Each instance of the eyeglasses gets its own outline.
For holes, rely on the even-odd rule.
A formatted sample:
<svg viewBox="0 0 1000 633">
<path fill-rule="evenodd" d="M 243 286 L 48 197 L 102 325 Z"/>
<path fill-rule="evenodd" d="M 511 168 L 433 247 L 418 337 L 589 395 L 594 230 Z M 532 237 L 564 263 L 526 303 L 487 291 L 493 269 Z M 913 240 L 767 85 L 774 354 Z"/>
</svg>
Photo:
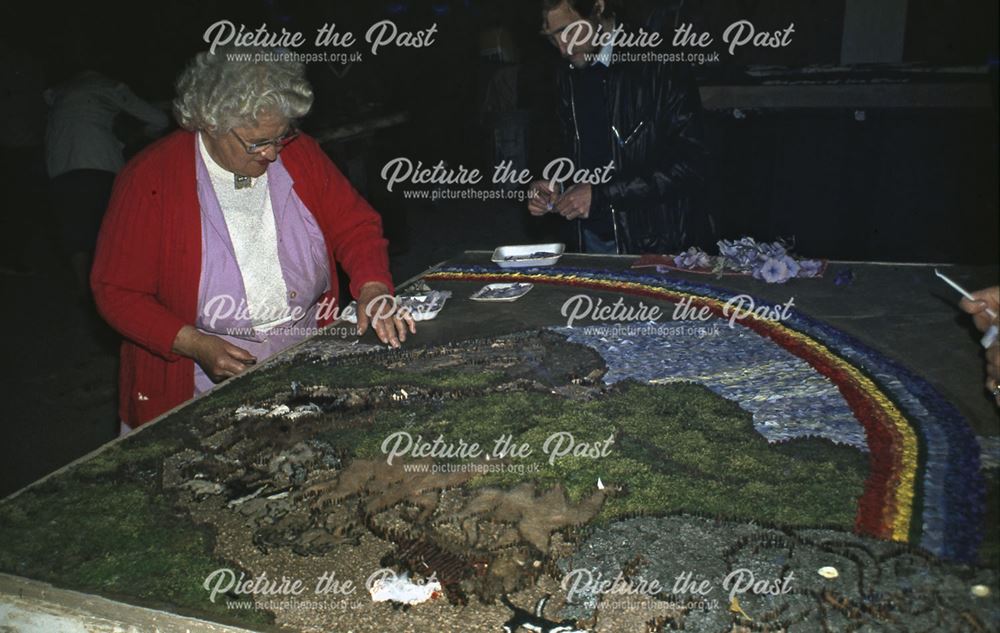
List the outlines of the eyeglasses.
<svg viewBox="0 0 1000 633">
<path fill-rule="evenodd" d="M 233 130 L 231 130 L 232 134 L 238 139 L 248 154 L 259 154 L 265 152 L 268 148 L 274 146 L 278 152 L 295 139 L 300 134 L 299 130 L 291 126 L 282 136 L 269 140 L 251 143 L 245 141 Z"/>
</svg>

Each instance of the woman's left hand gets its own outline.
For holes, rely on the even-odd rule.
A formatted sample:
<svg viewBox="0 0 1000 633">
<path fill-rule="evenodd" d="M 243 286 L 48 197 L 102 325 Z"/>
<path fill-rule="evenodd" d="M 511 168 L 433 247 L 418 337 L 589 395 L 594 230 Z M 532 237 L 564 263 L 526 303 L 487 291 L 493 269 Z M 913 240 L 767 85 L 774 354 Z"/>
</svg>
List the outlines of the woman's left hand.
<svg viewBox="0 0 1000 633">
<path fill-rule="evenodd" d="M 370 323 L 382 342 L 394 348 L 398 348 L 402 342 L 406 340 L 407 330 L 411 333 L 416 333 L 415 324 L 410 314 L 396 310 L 392 297 L 387 286 L 380 282 L 370 282 L 362 285 L 357 301 L 357 331 L 359 336 L 365 334 Z"/>
</svg>

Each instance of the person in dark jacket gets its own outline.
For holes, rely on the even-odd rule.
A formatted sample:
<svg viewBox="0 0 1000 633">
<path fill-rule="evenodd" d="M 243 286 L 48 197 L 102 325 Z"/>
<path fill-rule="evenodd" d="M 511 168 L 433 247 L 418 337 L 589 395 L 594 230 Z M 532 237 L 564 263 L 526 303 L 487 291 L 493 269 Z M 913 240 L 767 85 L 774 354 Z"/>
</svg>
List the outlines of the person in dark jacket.
<svg viewBox="0 0 1000 633">
<path fill-rule="evenodd" d="M 711 242 L 711 220 L 694 206 L 704 180 L 707 153 L 702 141 L 701 108 L 699 93 L 687 65 L 673 63 L 616 61 L 614 42 L 601 45 L 598 36 L 618 29 L 624 33 L 641 34 L 621 23 L 604 0 L 543 0 L 543 32 L 569 63 L 559 74 L 559 117 L 566 148 L 576 168 L 592 172 L 611 165 L 610 175 L 597 184 L 567 184 L 563 191 L 549 180 L 538 180 L 531 185 L 528 209 L 536 217 L 554 211 L 570 221 L 569 246 L 591 253 L 675 253 L 689 246 Z M 596 34 L 581 45 L 570 46 L 581 32 Z"/>
</svg>

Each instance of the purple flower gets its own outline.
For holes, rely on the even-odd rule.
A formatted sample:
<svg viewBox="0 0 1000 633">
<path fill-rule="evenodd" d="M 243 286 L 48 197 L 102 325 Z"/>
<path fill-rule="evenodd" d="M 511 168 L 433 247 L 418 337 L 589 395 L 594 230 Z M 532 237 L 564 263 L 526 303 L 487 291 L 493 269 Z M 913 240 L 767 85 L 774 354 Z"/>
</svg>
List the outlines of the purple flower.
<svg viewBox="0 0 1000 633">
<path fill-rule="evenodd" d="M 736 242 L 724 240 L 718 242 L 718 246 L 723 262 L 723 267 L 741 272 L 751 272 L 757 263 L 759 255 L 755 242 L 750 238 L 744 238 Z"/>
<path fill-rule="evenodd" d="M 741 250 L 734 242 L 726 240 L 720 240 L 717 244 L 720 253 L 723 257 L 730 258 L 735 258 L 740 251 Z"/>
<path fill-rule="evenodd" d="M 733 262 L 738 271 L 745 272 L 750 272 L 761 263 L 762 260 L 756 252 L 743 252 Z"/>
<path fill-rule="evenodd" d="M 798 276 L 801 277 L 811 278 L 819 275 L 822 268 L 823 262 L 820 260 L 814 260 L 804 259 L 799 261 L 800 269 Z"/>
<path fill-rule="evenodd" d="M 800 270 L 800 264 L 792 257 L 786 254 L 783 254 L 779 257 L 774 257 L 785 263 L 788 269 L 790 278 L 798 277 Z M 785 251 L 782 246 L 782 251 Z"/>
<path fill-rule="evenodd" d="M 755 279 L 762 279 L 768 283 L 784 283 L 792 276 L 785 257 L 781 259 L 775 258 L 767 258 L 754 270 L 753 275 Z"/>
<path fill-rule="evenodd" d="M 706 268 L 711 267 L 711 258 L 703 251 L 695 247 L 688 248 L 688 250 L 674 258 L 674 262 L 678 267 L 686 269 Z"/>
<path fill-rule="evenodd" d="M 769 258 L 779 258 L 783 257 L 787 254 L 787 250 L 785 246 L 779 242 L 776 242 L 768 244 L 761 244 L 757 246 L 758 252 L 762 255 Z"/>
<path fill-rule="evenodd" d="M 717 264 L 717 269 L 724 269 L 752 275 L 758 279 L 775 278 L 766 280 L 772 283 L 782 283 L 789 278 L 800 276 L 807 277 L 817 276 L 822 268 L 822 261 L 806 259 L 807 263 L 801 263 L 789 253 L 789 246 L 783 241 L 768 243 L 757 243 L 753 238 L 744 237 L 738 240 L 721 240 L 717 243 L 720 254 Z M 767 273 L 763 273 L 766 267 Z"/>
</svg>

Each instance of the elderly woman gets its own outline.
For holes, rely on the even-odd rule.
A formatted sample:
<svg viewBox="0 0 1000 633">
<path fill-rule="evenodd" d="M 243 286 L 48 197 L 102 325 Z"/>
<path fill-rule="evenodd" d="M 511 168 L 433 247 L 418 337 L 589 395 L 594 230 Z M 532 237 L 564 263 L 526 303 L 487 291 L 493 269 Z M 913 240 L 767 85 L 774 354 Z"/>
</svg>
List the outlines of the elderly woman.
<svg viewBox="0 0 1000 633">
<path fill-rule="evenodd" d="M 370 324 L 383 342 L 397 347 L 415 327 L 407 315 L 370 319 L 368 315 L 389 312 L 387 298 L 393 290 L 380 218 L 346 180 L 312 138 L 298 132 L 294 122 L 309 111 L 314 97 L 301 64 L 281 60 L 262 63 L 231 61 L 223 54 L 200 53 L 178 80 L 175 113 L 182 127 L 137 155 L 119 174 L 100 233 L 90 282 L 99 311 L 125 338 L 121 352 L 119 407 L 123 434 L 304 338 L 331 319 L 339 262 L 351 279 L 351 291 L 358 300 L 358 333 L 362 335 Z"/>
</svg>

